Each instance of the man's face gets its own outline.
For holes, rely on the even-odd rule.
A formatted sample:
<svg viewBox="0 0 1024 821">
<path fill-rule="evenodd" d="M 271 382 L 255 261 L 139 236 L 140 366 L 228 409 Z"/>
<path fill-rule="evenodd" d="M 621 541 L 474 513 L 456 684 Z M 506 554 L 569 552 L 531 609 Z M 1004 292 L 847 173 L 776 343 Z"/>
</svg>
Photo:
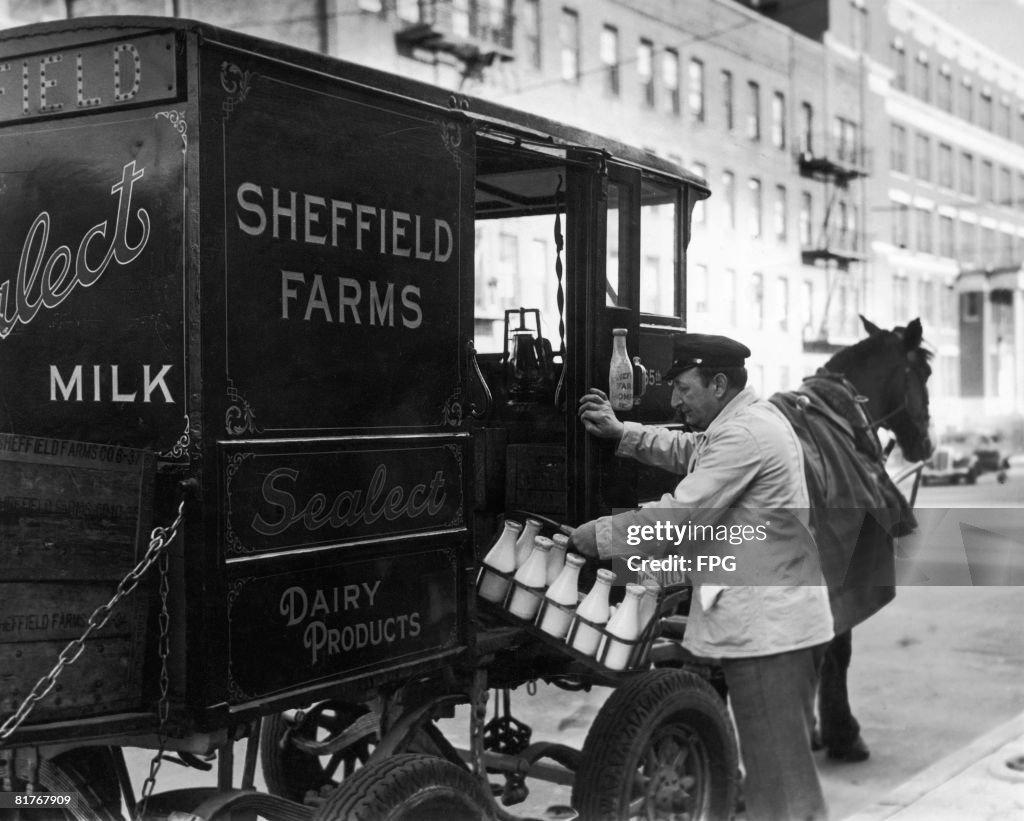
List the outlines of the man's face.
<svg viewBox="0 0 1024 821">
<path fill-rule="evenodd" d="M 686 423 L 696 430 L 705 430 L 718 414 L 723 406 L 721 400 L 716 394 L 715 379 L 711 380 L 707 386 L 703 385 L 698 368 L 691 368 L 676 376 L 672 381 L 673 388 L 671 402 L 672 407 L 680 413 Z"/>
</svg>

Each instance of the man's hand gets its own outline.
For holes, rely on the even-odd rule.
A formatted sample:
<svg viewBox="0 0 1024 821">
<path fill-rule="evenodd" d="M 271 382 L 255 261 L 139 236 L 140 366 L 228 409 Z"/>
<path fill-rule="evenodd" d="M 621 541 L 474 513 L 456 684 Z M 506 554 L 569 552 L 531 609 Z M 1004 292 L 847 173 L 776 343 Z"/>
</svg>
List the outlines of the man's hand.
<svg viewBox="0 0 1024 821">
<path fill-rule="evenodd" d="M 572 530 L 569 541 L 570 545 L 580 554 L 588 558 L 599 558 L 597 543 L 596 528 L 596 519 L 585 523 Z"/>
<path fill-rule="evenodd" d="M 598 438 L 620 440 L 623 434 L 624 427 L 622 422 L 618 420 L 605 393 L 596 388 L 592 388 L 581 397 L 579 405 L 579 415 L 587 431 Z"/>
</svg>

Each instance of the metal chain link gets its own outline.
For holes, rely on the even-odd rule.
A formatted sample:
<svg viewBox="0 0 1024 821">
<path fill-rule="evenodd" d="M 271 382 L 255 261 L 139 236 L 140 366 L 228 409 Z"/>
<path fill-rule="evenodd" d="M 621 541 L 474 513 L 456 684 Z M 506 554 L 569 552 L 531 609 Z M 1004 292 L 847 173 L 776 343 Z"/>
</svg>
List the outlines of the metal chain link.
<svg viewBox="0 0 1024 821">
<path fill-rule="evenodd" d="M 170 618 L 167 604 L 169 592 L 169 555 L 164 551 L 160 557 L 160 587 L 161 611 L 159 617 L 159 626 L 160 632 L 158 650 L 161 666 L 159 680 L 160 694 L 158 702 L 158 747 L 150 763 L 149 773 L 144 781 L 141 791 L 141 800 L 137 807 L 136 821 L 142 821 L 145 817 L 146 807 L 155 787 L 157 775 L 161 766 L 167 741 L 166 724 L 169 712 L 169 683 L 168 660 L 170 649 L 169 635 L 170 631 Z"/>
<path fill-rule="evenodd" d="M 166 559 L 166 550 L 176 537 L 184 516 L 184 498 L 179 504 L 176 518 L 168 528 L 156 527 L 152 529 L 148 549 L 141 561 L 120 581 L 114 594 L 108 602 L 96 608 L 90 616 L 86 628 L 80 637 L 68 643 L 61 652 L 53 668 L 39 680 L 12 715 L 8 717 L 0 727 L 0 747 L 21 726 L 38 703 L 50 693 L 66 666 L 75 663 L 85 648 L 85 643 L 92 633 L 103 628 L 111 616 L 114 607 L 134 590 L 150 567 L 162 558 Z M 166 720 L 166 637 L 163 632 L 168 628 L 164 618 L 166 612 L 165 572 L 160 594 L 164 599 L 164 609 L 161 615 L 161 648 L 163 667 L 161 678 L 161 724 Z"/>
</svg>

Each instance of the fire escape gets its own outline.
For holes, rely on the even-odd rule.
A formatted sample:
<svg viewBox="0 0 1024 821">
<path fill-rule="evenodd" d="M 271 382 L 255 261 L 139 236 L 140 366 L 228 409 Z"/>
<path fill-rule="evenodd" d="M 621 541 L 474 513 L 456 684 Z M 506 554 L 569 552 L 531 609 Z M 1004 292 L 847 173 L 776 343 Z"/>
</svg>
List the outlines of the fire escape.
<svg viewBox="0 0 1024 821">
<path fill-rule="evenodd" d="M 512 0 L 395 0 L 395 13 L 403 25 L 396 33 L 396 40 L 400 50 L 409 55 L 429 59 L 441 54 L 451 55 L 460 63 L 463 79 L 480 76 L 483 70 L 497 61 L 513 60 L 513 29 Z"/>
<path fill-rule="evenodd" d="M 829 323 L 833 300 L 840 282 L 845 280 L 852 264 L 864 262 L 868 258 L 865 235 L 862 226 L 863 210 L 856 207 L 861 198 L 855 196 L 851 183 L 869 174 L 869 155 L 854 135 L 853 123 L 849 132 L 840 131 L 833 140 L 821 140 L 826 146 L 825 151 L 816 151 L 814 141 L 807 136 L 796 158 L 801 175 L 820 184 L 826 203 L 824 215 L 817 235 L 802 243 L 801 256 L 803 264 L 824 270 L 826 286 L 826 300 L 820 323 L 804 340 L 804 349 L 808 352 L 832 353 L 842 346 L 833 340 L 838 334 L 830 332 Z"/>
</svg>

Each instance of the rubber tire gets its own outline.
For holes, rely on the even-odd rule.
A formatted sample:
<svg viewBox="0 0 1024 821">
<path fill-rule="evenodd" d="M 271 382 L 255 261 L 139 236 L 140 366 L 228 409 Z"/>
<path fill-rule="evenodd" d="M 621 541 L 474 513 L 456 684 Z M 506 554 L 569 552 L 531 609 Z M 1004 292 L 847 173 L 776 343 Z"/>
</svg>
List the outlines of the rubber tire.
<svg viewBox="0 0 1024 821">
<path fill-rule="evenodd" d="M 689 818 L 693 821 L 727 821 L 734 815 L 738 784 L 738 752 L 731 721 L 724 702 L 709 684 L 695 674 L 677 670 L 659 669 L 643 673 L 615 690 L 599 711 L 587 735 L 572 792 L 573 806 L 586 821 L 622 821 L 631 817 L 632 786 L 647 752 L 652 735 L 674 725 L 693 732 L 701 749 L 703 774 L 695 792 L 701 806 L 688 808 L 693 813 L 687 816 L 680 810 L 659 812 L 656 807 L 644 807 L 639 816 L 645 819 Z"/>
<path fill-rule="evenodd" d="M 324 769 L 319 758 L 308 754 L 291 745 L 281 748 L 280 740 L 290 725 L 282 714 L 275 714 L 264 718 L 260 736 L 260 754 L 264 778 L 269 792 L 302 804 L 308 791 L 318 793 L 322 788 L 336 783 L 331 774 Z M 348 762 L 363 761 L 369 757 L 371 741 L 357 741 L 349 750 Z M 350 723 L 366 712 L 366 708 L 351 707 L 351 714 L 339 720 L 339 724 Z"/>
<path fill-rule="evenodd" d="M 492 799 L 485 790 L 481 780 L 468 771 L 437 757 L 418 754 L 398 754 L 361 769 L 342 783 L 314 813 L 312 821 L 491 821 L 495 818 Z"/>
<path fill-rule="evenodd" d="M 123 821 L 121 810 L 121 791 L 112 749 L 104 746 L 75 748 L 62 753 L 48 761 L 50 774 L 45 777 L 39 786 L 44 794 L 67 793 L 73 795 L 76 803 L 87 806 L 99 821 Z M 79 818 L 73 811 L 66 811 L 54 808 L 25 810 L 21 814 L 22 819 L 29 817 L 35 821 L 62 821 Z M 15 810 L 0 810 L 0 819 L 13 818 Z M 25 791 L 16 784 L 16 791 Z"/>
</svg>

